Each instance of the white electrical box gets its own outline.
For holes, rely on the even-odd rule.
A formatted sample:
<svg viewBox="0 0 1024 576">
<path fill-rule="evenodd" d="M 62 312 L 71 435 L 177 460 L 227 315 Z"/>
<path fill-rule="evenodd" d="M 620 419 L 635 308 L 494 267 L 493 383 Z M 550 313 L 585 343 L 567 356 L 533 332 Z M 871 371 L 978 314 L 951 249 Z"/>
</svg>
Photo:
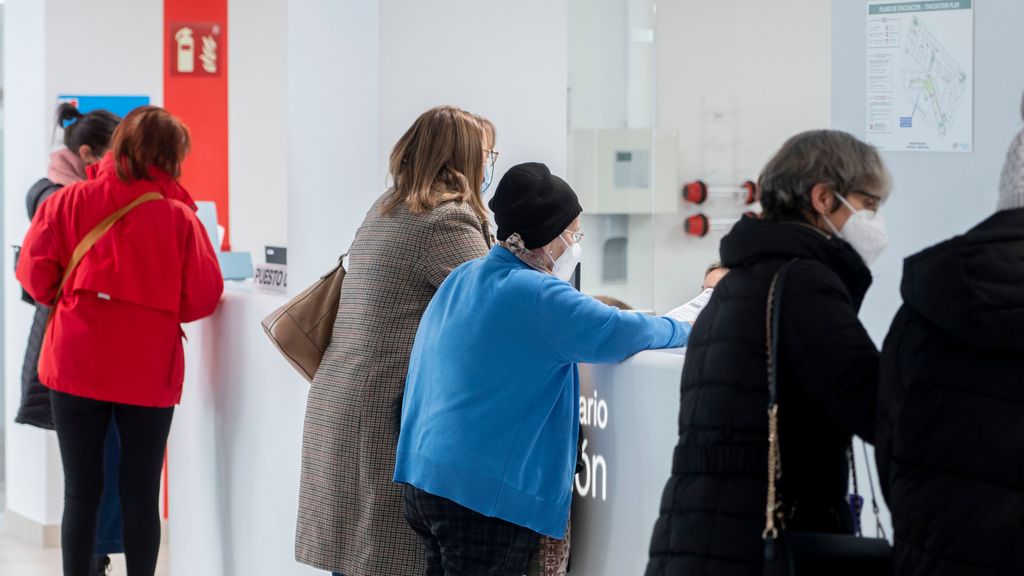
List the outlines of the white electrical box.
<svg viewBox="0 0 1024 576">
<path fill-rule="evenodd" d="M 646 129 L 619 129 L 615 130 L 575 130 L 570 132 L 568 157 L 569 163 L 569 182 L 579 196 L 585 212 L 589 214 L 629 214 L 640 215 L 677 213 L 679 209 L 679 197 L 677 171 L 677 136 L 675 132 Z"/>
</svg>

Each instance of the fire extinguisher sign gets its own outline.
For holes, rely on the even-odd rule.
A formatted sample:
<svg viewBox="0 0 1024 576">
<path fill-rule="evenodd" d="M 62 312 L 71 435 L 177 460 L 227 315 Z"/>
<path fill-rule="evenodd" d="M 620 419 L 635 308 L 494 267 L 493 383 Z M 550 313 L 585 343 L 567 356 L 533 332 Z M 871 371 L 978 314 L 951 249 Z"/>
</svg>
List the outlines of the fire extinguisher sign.
<svg viewBox="0 0 1024 576">
<path fill-rule="evenodd" d="M 221 25 L 214 23 L 171 23 L 169 36 L 170 48 L 169 52 L 170 56 L 169 70 L 171 75 L 198 76 L 219 76 L 222 65 L 220 55 L 226 49 L 221 40 Z"/>
</svg>

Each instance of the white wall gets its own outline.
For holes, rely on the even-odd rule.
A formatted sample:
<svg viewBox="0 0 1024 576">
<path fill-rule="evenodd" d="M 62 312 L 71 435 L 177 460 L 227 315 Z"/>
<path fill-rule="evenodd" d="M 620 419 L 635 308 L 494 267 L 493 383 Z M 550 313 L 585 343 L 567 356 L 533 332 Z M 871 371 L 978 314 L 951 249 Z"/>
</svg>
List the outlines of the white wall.
<svg viewBox="0 0 1024 576">
<path fill-rule="evenodd" d="M 6 427 L 6 392 L 0 386 L 0 484 L 4 483 L 6 462 L 4 444 L 4 431 Z M 3 186 L 3 147 L 2 143 L 3 125 L 3 99 L 0 95 L 0 194 L 2 194 Z M 0 4 L 0 94 L 2 94 L 4 77 L 3 70 L 3 51 L 2 47 L 3 37 L 3 25 L 4 7 Z M 0 373 L 3 373 L 5 359 L 4 357 L 3 332 L 0 332 Z M 3 306 L 4 283 L 0 281 L 0 324 L 4 323 Z M 0 208 L 0 237 L 3 237 L 3 227 L 2 208 Z"/>
<path fill-rule="evenodd" d="M 293 291 L 300 291 L 329 269 L 348 248 L 356 230 L 370 204 L 381 192 L 378 176 L 377 136 L 378 114 L 378 13 L 376 0 L 288 0 L 287 101 L 288 121 L 287 154 L 289 285 Z"/>
<path fill-rule="evenodd" d="M 571 129 L 617 129 L 626 127 L 628 34 L 626 25 L 627 7 L 625 0 L 568 0 L 568 63 L 567 75 L 569 87 L 568 112 L 568 124 Z"/>
<path fill-rule="evenodd" d="M 109 95 L 148 95 L 155 106 L 163 103 L 163 4 L 161 0 L 105 0 L 101 2 L 74 0 L 44 0 L 46 17 L 45 43 L 47 104 L 52 108 L 59 93 Z"/>
<path fill-rule="evenodd" d="M 387 186 L 387 159 L 394 144 L 420 113 L 436 105 L 452 104 L 489 117 L 497 125 L 500 156 L 495 181 L 514 163 L 543 160 L 557 173 L 565 174 L 566 90 L 566 0 L 483 4 L 469 0 L 446 0 L 427 3 L 406 0 L 352 1 L 289 1 L 288 99 L 289 121 L 288 143 L 289 231 L 290 286 L 299 291 L 327 269 L 346 251 L 368 208 Z"/>
<path fill-rule="evenodd" d="M 287 245 L 287 137 L 288 133 L 287 96 L 287 0 L 228 0 L 229 91 L 229 179 L 231 210 L 230 222 L 233 251 L 251 251 L 255 262 L 263 262 L 263 250 L 266 245 Z"/>
<path fill-rule="evenodd" d="M 892 243 L 873 268 L 875 282 L 865 301 L 862 317 L 871 334 L 880 345 L 901 302 L 899 288 L 904 258 L 928 246 L 967 230 L 995 211 L 1000 173 L 1010 141 L 1021 128 L 1020 104 L 1024 83 L 1024 70 L 1018 56 L 1024 52 L 1024 38 L 1017 29 L 1024 18 L 1024 3 L 1007 0 L 975 2 L 974 66 L 974 153 L 928 153 L 884 152 L 883 156 L 894 178 L 893 196 L 883 209 Z M 865 137 L 865 96 L 866 20 L 864 3 L 833 0 L 832 58 L 835 71 L 832 81 L 832 123 L 834 128 L 848 131 L 861 138 Z"/>
<path fill-rule="evenodd" d="M 698 179 L 714 183 L 737 184 L 747 179 L 756 180 L 764 164 L 787 138 L 803 130 L 829 126 L 830 64 L 830 5 L 819 0 L 732 0 L 725 2 L 681 0 L 659 3 L 656 18 L 656 127 L 679 133 L 678 184 Z M 722 231 L 698 240 L 684 235 L 681 224 L 688 212 L 676 216 L 656 218 L 651 232 L 656 246 L 654 307 L 663 312 L 694 296 L 700 285 L 705 267 L 717 258 Z M 702 210 L 712 217 L 737 217 L 746 208 L 726 202 L 706 205 Z"/>
<path fill-rule="evenodd" d="M 501 153 L 495 173 L 495 185 L 508 168 L 521 162 L 536 161 L 547 163 L 554 173 L 564 175 L 566 150 L 567 0 L 527 0 L 483 3 L 472 0 L 437 0 L 430 2 L 403 0 L 380 0 L 380 61 L 379 184 L 382 192 L 386 174 L 386 161 L 393 145 L 420 113 L 435 105 L 452 104 L 489 118 L 497 125 L 497 150 Z"/>
<path fill-rule="evenodd" d="M 162 3 L 158 0 L 114 0 L 86 3 L 73 0 L 9 0 L 5 6 L 5 58 L 6 85 L 5 104 L 4 245 L 20 244 L 28 225 L 23 198 L 31 185 L 46 174 L 47 152 L 52 147 L 56 96 L 62 93 L 89 94 L 146 94 L 156 103 L 162 102 Z M 41 525 L 59 524 L 62 504 L 62 477 L 55 435 L 28 426 L 12 425 L 7 433 L 7 507 Z M 20 291 L 14 278 L 8 248 L 4 249 L 5 358 L 6 422 L 12 422 L 20 400 L 20 372 L 33 309 L 19 301 Z"/>
<path fill-rule="evenodd" d="M 651 20 L 641 0 L 602 0 L 601 5 L 575 0 L 570 3 L 570 66 L 572 127 L 643 127 L 643 105 L 653 86 L 654 126 L 661 134 L 678 134 L 677 184 L 700 179 L 712 184 L 737 185 L 747 179 L 756 180 L 762 166 L 785 139 L 800 131 L 828 126 L 830 85 L 829 4 L 818 0 L 731 0 L 724 2 L 677 0 L 659 3 Z M 712 218 L 737 218 L 747 207 L 726 201 L 710 201 L 699 209 L 681 204 L 677 215 L 629 216 L 628 283 L 601 284 L 599 267 L 604 217 L 587 217 L 588 236 L 585 251 L 584 291 L 616 296 L 635 306 L 665 312 L 694 296 L 700 287 L 703 271 L 710 262 L 717 260 L 720 240 L 726 228 L 699 240 L 685 235 L 682 226 L 685 217 L 700 211 Z M 645 69 L 649 60 L 648 45 L 638 40 L 651 21 L 654 27 L 653 83 Z M 609 73 L 601 66 L 604 59 L 611 63 Z M 617 21 L 608 15 L 622 13 Z"/>
<path fill-rule="evenodd" d="M 55 442 L 52 435 L 33 428 L 12 424 L 20 401 L 21 362 L 33 310 L 19 301 L 20 289 L 12 274 L 13 260 L 8 246 L 20 243 L 26 226 L 24 195 L 32 184 L 45 173 L 47 142 L 45 127 L 50 117 L 45 101 L 46 87 L 45 78 L 44 3 L 36 0 L 8 0 L 5 5 L 3 58 L 5 72 L 4 125 L 4 234 L 3 263 L 5 322 L 4 326 L 5 360 L 4 368 L 6 440 L 6 501 L 9 509 L 40 524 L 55 523 L 59 517 L 58 500 L 47 489 L 47 470 L 53 464 L 47 457 L 48 445 Z"/>
<path fill-rule="evenodd" d="M 0 88 L 2 88 L 4 84 L 4 75 L 3 58 L 0 58 Z M 4 8 L 1 4 L 0 6 L 0 40 L 2 40 L 2 30 L 4 14 L 5 13 Z"/>
<path fill-rule="evenodd" d="M 1018 54 L 1024 53 L 1024 38 L 1017 29 L 1024 18 L 1024 2 L 1004 1 L 975 2 L 974 47 L 974 152 L 968 153 L 882 152 L 883 157 L 893 176 L 893 195 L 882 211 L 888 223 L 890 246 L 873 267 L 874 281 L 862 307 L 861 319 L 876 342 L 881 347 L 893 317 L 902 303 L 900 292 L 903 259 L 933 244 L 964 232 L 995 212 L 999 178 L 1009 143 L 1021 127 L 1020 105 L 1024 82 L 1024 67 L 1020 66 Z M 832 51 L 832 127 L 865 138 L 866 120 L 865 102 L 866 16 L 865 2 L 833 0 Z M 883 506 L 883 522 L 890 527 L 889 510 Z M 862 485 L 865 466 L 861 463 Z"/>
</svg>

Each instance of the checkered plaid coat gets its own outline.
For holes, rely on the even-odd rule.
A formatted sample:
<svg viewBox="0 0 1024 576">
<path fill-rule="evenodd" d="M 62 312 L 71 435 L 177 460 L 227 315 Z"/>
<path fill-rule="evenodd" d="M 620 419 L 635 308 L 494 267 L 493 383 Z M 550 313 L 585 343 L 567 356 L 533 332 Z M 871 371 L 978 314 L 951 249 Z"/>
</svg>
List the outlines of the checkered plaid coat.
<svg viewBox="0 0 1024 576">
<path fill-rule="evenodd" d="M 410 355 L 420 318 L 439 285 L 456 266 L 487 253 L 490 236 L 487 222 L 482 222 L 466 203 L 448 202 L 427 213 L 413 214 L 403 205 L 385 217 L 379 213 L 386 193 L 371 207 L 352 244 L 341 302 L 331 342 L 309 392 L 305 421 L 295 558 L 305 564 L 351 576 L 417 576 L 425 572 L 423 545 L 404 519 L 401 487 L 393 483 L 396 444 L 390 418 L 390 403 L 404 388 Z"/>
</svg>

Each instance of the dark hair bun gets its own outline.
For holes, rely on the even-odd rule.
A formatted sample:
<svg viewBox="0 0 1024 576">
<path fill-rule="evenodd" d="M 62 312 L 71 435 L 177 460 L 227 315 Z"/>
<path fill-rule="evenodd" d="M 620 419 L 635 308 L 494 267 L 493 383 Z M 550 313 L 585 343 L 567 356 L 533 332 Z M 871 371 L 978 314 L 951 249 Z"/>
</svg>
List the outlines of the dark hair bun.
<svg viewBox="0 0 1024 576">
<path fill-rule="evenodd" d="M 75 121 L 83 117 L 83 116 L 73 104 L 66 102 L 59 105 L 57 112 L 58 122 L 63 125 L 66 122 Z"/>
<path fill-rule="evenodd" d="M 94 155 L 101 156 L 109 147 L 113 132 L 120 121 L 119 117 L 106 110 L 96 110 L 83 114 L 73 104 L 66 102 L 58 105 L 56 127 L 64 131 L 64 144 L 69 150 L 78 151 L 80 147 L 84 145 L 90 147 Z"/>
</svg>

